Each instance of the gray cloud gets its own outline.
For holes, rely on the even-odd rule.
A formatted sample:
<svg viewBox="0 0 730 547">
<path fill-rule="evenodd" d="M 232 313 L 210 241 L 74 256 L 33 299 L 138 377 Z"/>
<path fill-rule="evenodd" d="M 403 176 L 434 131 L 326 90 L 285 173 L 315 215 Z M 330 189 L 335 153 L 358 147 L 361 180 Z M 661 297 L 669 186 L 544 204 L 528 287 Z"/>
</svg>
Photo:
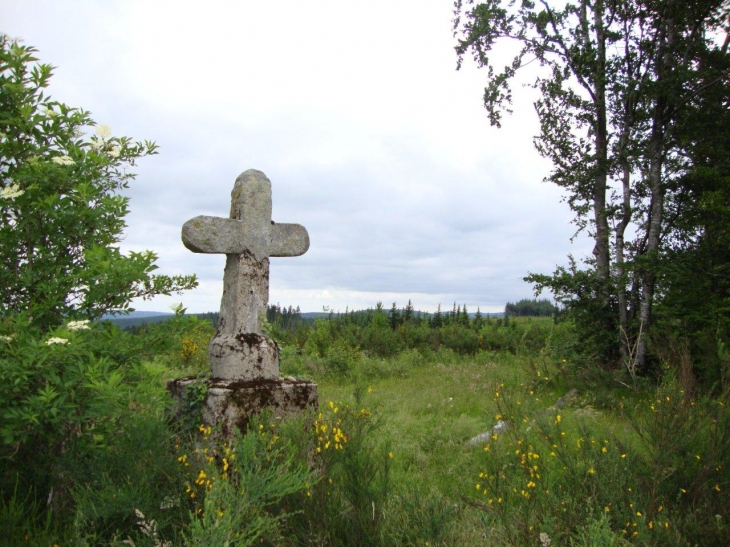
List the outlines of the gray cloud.
<svg viewBox="0 0 730 547">
<path fill-rule="evenodd" d="M 197 214 L 227 216 L 232 185 L 237 175 L 249 167 L 263 170 L 273 182 L 273 220 L 305 224 L 313 243 L 303 257 L 272 259 L 271 300 L 307 310 L 371 306 L 379 300 L 404 304 L 410 297 L 422 310 L 464 302 L 472 309 L 499 310 L 505 302 L 531 296 L 531 288 L 520 279 L 530 271 L 549 272 L 572 251 L 579 256 L 591 250 L 584 238 L 570 245 L 574 229 L 558 189 L 541 182 L 550 166 L 533 151 L 531 139 L 537 130 L 528 90 L 516 88 L 517 109 L 500 130 L 490 128 L 480 102 L 485 74 L 471 67 L 456 73 L 449 2 L 373 1 L 365 11 L 336 2 L 301 3 L 179 2 L 136 1 L 114 2 L 16 2 L 0 0 L 4 31 L 40 48 L 39 59 L 59 66 L 50 88 L 55 98 L 91 110 L 95 120 L 111 125 L 115 133 L 160 143 L 160 155 L 143 159 L 135 170 L 137 178 L 128 191 L 131 207 L 124 249 L 153 249 L 159 256 L 160 274 L 196 273 L 202 281 L 199 290 L 177 297 L 137 303 L 137 309 L 164 309 L 170 302 L 182 300 L 190 311 L 211 311 L 219 306 L 224 257 L 192 254 L 180 243 L 180 226 Z M 341 22 L 357 18 L 356 28 Z"/>
</svg>

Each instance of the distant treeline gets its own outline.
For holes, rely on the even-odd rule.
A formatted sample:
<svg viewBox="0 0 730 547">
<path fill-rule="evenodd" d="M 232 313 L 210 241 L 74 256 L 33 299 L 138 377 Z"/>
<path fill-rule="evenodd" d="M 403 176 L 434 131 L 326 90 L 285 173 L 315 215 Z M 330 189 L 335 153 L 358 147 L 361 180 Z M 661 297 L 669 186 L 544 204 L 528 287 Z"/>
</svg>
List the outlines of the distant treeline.
<svg viewBox="0 0 730 547">
<path fill-rule="evenodd" d="M 469 312 L 467 305 L 454 302 L 451 310 L 443 311 L 440 303 L 435 313 L 416 311 L 410 299 L 405 307 L 399 307 L 394 301 L 387 311 L 382 302 L 377 302 L 376 307 L 363 310 L 351 310 L 347 309 L 343 312 L 326 311 L 314 313 L 302 313 L 299 307 L 282 307 L 279 303 L 267 306 L 266 321 L 281 330 L 293 330 L 304 324 L 313 324 L 316 319 L 336 319 L 351 324 L 364 326 L 369 324 L 375 314 L 386 316 L 390 327 L 394 330 L 401 325 L 414 322 L 427 324 L 430 328 L 438 328 L 451 325 L 473 326 L 478 329 L 491 317 L 502 317 L 502 312 L 482 314 L 479 308 L 474 312 Z M 515 303 L 508 302 L 505 307 L 504 317 L 548 317 L 558 314 L 561 310 L 547 299 L 538 300 L 523 299 Z M 140 317 L 122 317 L 111 319 L 118 326 L 136 333 L 147 324 L 160 322 L 175 317 L 170 314 L 156 316 Z M 219 312 L 207 312 L 188 315 L 208 321 L 217 329 Z"/>
<path fill-rule="evenodd" d="M 292 306 L 282 307 L 278 304 L 267 306 L 267 311 L 266 318 L 269 323 L 278 325 L 282 328 L 290 328 L 300 324 L 303 320 L 299 306 L 292 308 Z"/>
<path fill-rule="evenodd" d="M 443 311 L 440 305 L 435 313 L 427 313 L 416 311 L 410 300 L 404 308 L 394 303 L 388 309 L 379 301 L 375 308 L 341 313 L 330 312 L 312 322 L 304 321 L 294 328 L 286 329 L 272 325 L 272 336 L 284 346 L 292 347 L 305 354 L 318 356 L 334 363 L 352 360 L 362 353 L 375 357 L 388 357 L 406 350 L 428 351 L 443 348 L 462 354 L 473 354 L 481 350 L 494 351 L 498 349 L 515 353 L 521 349 L 535 349 L 544 346 L 546 333 L 553 325 L 552 321 L 525 319 L 511 321 L 509 316 L 495 318 L 478 310 L 471 314 L 466 305 L 454 304 L 451 310 Z M 332 364 L 337 369 L 348 367 Z"/>
<path fill-rule="evenodd" d="M 335 312 L 328 309 L 323 312 L 302 314 L 299 307 L 282 307 L 278 304 L 267 306 L 266 322 L 281 329 L 288 330 L 294 329 L 301 324 L 313 324 L 316 319 L 334 319 L 357 325 L 364 326 L 370 323 L 375 313 L 387 313 L 382 302 L 377 302 L 376 307 L 363 310 L 351 310 L 347 309 L 343 312 Z M 388 322 L 390 327 L 394 329 L 403 324 L 415 321 L 420 322 L 424 321 L 434 328 L 451 324 L 459 324 L 466 325 L 473 321 L 479 326 L 489 314 L 483 315 L 478 308 L 476 313 L 469 314 L 466 304 L 457 306 L 455 302 L 452 311 L 442 312 L 440 304 L 437 311 L 433 314 L 416 310 L 409 299 L 407 306 L 399 308 L 395 302 L 387 312 Z M 218 311 L 196 314 L 190 314 L 202 319 L 210 321 L 216 329 L 218 321 Z"/>
<path fill-rule="evenodd" d="M 478 307 L 476 313 L 469 313 L 466 304 L 458 305 L 454 302 L 452 309 L 448 311 L 443 311 L 439 303 L 436 313 L 416 311 L 410 299 L 405 307 L 399 307 L 394 301 L 387 311 L 382 302 L 378 302 L 375 308 L 369 308 L 365 310 L 352 310 L 346 309 L 344 313 L 331 311 L 320 316 L 329 320 L 336 319 L 351 324 L 363 326 L 368 325 L 376 314 L 387 316 L 389 326 L 393 329 L 407 323 L 424 323 L 434 328 L 454 324 L 468 325 L 474 323 L 477 327 L 482 325 L 484 321 L 490 317 L 501 316 L 501 312 L 493 314 L 482 314 Z"/>
<path fill-rule="evenodd" d="M 267 306 L 266 320 L 270 323 L 284 329 L 290 329 L 294 328 L 303 321 L 307 321 L 308 319 L 303 318 L 299 307 L 282 307 L 278 304 Z M 168 320 L 175 316 L 171 314 L 162 314 L 158 316 L 138 317 L 123 317 L 108 319 L 123 328 L 137 334 L 142 329 L 148 324 L 161 322 Z M 185 315 L 195 317 L 210 322 L 216 330 L 218 326 L 219 312 L 205 312 Z M 314 314 L 322 317 L 325 314 Z"/>
<path fill-rule="evenodd" d="M 395 302 L 388 308 L 379 301 L 373 309 L 336 312 L 327 309 L 317 313 L 301 313 L 299 308 L 283 307 L 278 304 L 267 306 L 265 332 L 279 343 L 310 355 L 335 359 L 339 354 L 362 353 L 378 357 L 389 357 L 405 350 L 429 351 L 444 348 L 463 354 L 472 354 L 481 350 L 493 351 L 504 350 L 514 353 L 522 349 L 538 349 L 544 345 L 546 333 L 553 321 L 525 319 L 511 321 L 516 314 L 482 314 L 479 308 L 471 313 L 466 304 L 454 304 L 450 310 L 444 311 L 439 304 L 435 313 L 417 311 L 410 300 L 405 307 L 399 307 Z M 184 319 L 208 323 L 217 328 L 219 316 L 217 312 L 188 314 Z M 128 327 L 133 333 L 146 332 L 148 328 L 157 328 L 147 323 Z M 524 307 L 521 315 L 527 315 L 528 308 Z"/>
<path fill-rule="evenodd" d="M 523 299 L 515 303 L 508 302 L 505 307 L 505 316 L 516 316 L 523 317 L 527 316 L 540 317 L 547 317 L 556 315 L 560 312 L 560 308 L 555 305 L 548 299 Z"/>
</svg>

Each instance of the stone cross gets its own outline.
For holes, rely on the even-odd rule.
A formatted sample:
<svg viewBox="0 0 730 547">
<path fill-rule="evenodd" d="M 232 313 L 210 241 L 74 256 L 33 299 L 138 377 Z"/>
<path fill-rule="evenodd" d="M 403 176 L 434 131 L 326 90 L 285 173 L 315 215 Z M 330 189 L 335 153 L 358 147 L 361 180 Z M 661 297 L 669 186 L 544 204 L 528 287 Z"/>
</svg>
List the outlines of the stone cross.
<svg viewBox="0 0 730 547">
<path fill-rule="evenodd" d="M 300 256 L 309 249 L 309 237 L 305 228 L 297 224 L 276 224 L 271 219 L 272 206 L 271 183 L 263 172 L 251 169 L 244 172 L 236 179 L 232 193 L 230 218 L 198 216 L 187 221 L 182 227 L 182 241 L 187 248 L 196 253 L 217 253 L 226 254 L 223 292 L 217 333 L 210 342 L 208 352 L 213 378 L 231 381 L 244 381 L 274 379 L 279 378 L 278 351 L 275 342 L 261 333 L 261 317 L 266 315 L 269 293 L 269 257 Z"/>
</svg>

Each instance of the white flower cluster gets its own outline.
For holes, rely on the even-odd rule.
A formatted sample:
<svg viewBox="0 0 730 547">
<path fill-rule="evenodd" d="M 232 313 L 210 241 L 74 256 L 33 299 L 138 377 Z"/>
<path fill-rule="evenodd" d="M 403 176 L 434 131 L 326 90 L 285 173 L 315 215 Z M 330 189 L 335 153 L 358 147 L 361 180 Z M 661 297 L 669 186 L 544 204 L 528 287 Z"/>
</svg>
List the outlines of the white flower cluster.
<svg viewBox="0 0 730 547">
<path fill-rule="evenodd" d="M 96 129 L 95 134 L 91 137 L 90 144 L 91 148 L 95 151 L 98 152 L 107 145 L 107 141 L 112 135 L 111 127 L 106 124 L 99 124 Z M 118 144 L 110 144 L 107 148 L 106 153 L 112 158 L 118 158 L 121 153 L 121 146 Z"/>
<path fill-rule="evenodd" d="M 48 339 L 45 343 L 47 345 L 53 345 L 58 344 L 62 345 L 68 343 L 68 339 L 66 339 L 58 337 L 53 337 Z"/>
<path fill-rule="evenodd" d="M 92 136 L 90 143 L 91 148 L 96 152 L 98 152 L 104 144 L 103 140 L 96 137 L 97 136 Z"/>
<path fill-rule="evenodd" d="M 66 328 L 71 331 L 84 330 L 88 330 L 90 329 L 89 325 L 90 321 L 88 320 L 81 320 L 79 321 L 72 321 L 67 324 Z"/>
<path fill-rule="evenodd" d="M 9 343 L 13 340 L 14 336 L 12 335 L 8 336 L 2 335 L 0 335 L 0 341 L 4 342 Z"/>
<path fill-rule="evenodd" d="M 21 190 L 19 184 L 13 184 L 15 185 L 10 185 L 0 190 L 0 198 L 7 199 L 11 200 L 23 194 L 25 190 Z"/>
<path fill-rule="evenodd" d="M 56 156 L 51 159 L 52 162 L 63 166 L 69 165 L 73 165 L 75 163 L 73 159 L 66 155 L 62 155 L 64 156 Z"/>
<path fill-rule="evenodd" d="M 111 136 L 111 128 L 109 125 L 105 124 L 99 124 L 95 132 L 102 140 L 105 140 Z"/>
</svg>

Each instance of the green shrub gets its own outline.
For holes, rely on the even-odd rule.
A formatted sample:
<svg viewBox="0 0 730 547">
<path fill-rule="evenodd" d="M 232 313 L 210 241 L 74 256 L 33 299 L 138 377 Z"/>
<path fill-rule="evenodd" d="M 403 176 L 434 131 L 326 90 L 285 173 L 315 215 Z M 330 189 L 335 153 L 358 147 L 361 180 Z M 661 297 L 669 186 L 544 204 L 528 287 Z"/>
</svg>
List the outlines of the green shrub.
<svg viewBox="0 0 730 547">
<path fill-rule="evenodd" d="M 326 369 L 329 373 L 340 374 L 347 374 L 359 363 L 361 356 L 359 349 L 351 346 L 346 340 L 338 339 L 327 348 L 324 360 Z"/>
<path fill-rule="evenodd" d="M 113 137 L 108 126 L 100 126 L 94 135 L 86 137 L 85 128 L 96 125 L 85 111 L 52 100 L 47 90 L 52 73 L 51 65 L 37 63 L 34 50 L 0 33 L 0 87 L 3 113 L 0 119 L 0 219 L 0 287 L 0 309 L 3 315 L 25 312 L 32 315 L 34 324 L 44 332 L 70 319 L 96 319 L 109 310 L 127 309 L 132 298 L 168 294 L 195 287 L 197 283 L 195 276 L 154 276 L 156 255 L 149 251 L 122 254 L 119 249 L 129 198 L 121 195 L 135 175 L 128 170 L 139 158 L 157 153 L 153 142 L 134 142 L 126 137 Z"/>
<path fill-rule="evenodd" d="M 479 349 L 480 345 L 479 335 L 471 329 L 465 326 L 454 324 L 442 328 L 440 333 L 441 341 L 443 346 L 456 352 L 463 355 L 468 354 L 473 354 Z"/>
<path fill-rule="evenodd" d="M 280 438 L 274 426 L 267 424 L 267 416 L 251 419 L 248 432 L 244 435 L 237 433 L 232 440 L 215 450 L 205 449 L 199 452 L 203 463 L 193 483 L 189 487 L 190 496 L 195 497 L 196 492 L 201 492 L 202 502 L 190 516 L 191 522 L 185 534 L 185 544 L 189 546 L 247 546 L 257 544 L 264 541 L 275 542 L 281 524 L 292 514 L 281 509 L 279 502 L 285 497 L 308 491 L 313 481 L 312 473 L 297 456 L 296 448 Z"/>
<path fill-rule="evenodd" d="M 419 488 L 393 496 L 393 501 L 388 508 L 389 517 L 388 528 L 388 534 L 395 545 L 428 545 L 433 546 L 448 545 L 447 541 L 450 536 L 451 528 L 454 524 L 458 515 L 456 505 L 437 491 L 424 495 Z"/>
<path fill-rule="evenodd" d="M 31 492 L 22 496 L 16 488 L 0 496 L 0 530 L 3 534 L 3 544 L 10 547 L 33 545 L 49 545 L 60 542 L 59 537 L 54 531 L 50 513 L 46 511 L 41 501 Z"/>
<path fill-rule="evenodd" d="M 403 346 L 403 341 L 398 335 L 396 331 L 392 330 L 385 322 L 379 322 L 375 320 L 362 329 L 362 341 L 361 348 L 368 354 L 375 357 L 390 357 L 398 354 Z M 382 317 L 376 314 L 375 318 Z"/>
<path fill-rule="evenodd" d="M 0 479 L 4 492 L 12 492 L 9 486 L 17 482 L 19 491 L 24 497 L 31 494 L 43 500 L 50 499 L 52 508 L 62 514 L 70 508 L 70 491 L 75 485 L 72 471 L 74 457 L 82 459 L 108 451 L 128 426 L 130 419 L 143 416 L 161 419 L 168 403 L 168 395 L 161 383 L 162 368 L 138 361 L 129 355 L 129 336 L 118 329 L 82 322 L 70 322 L 41 337 L 24 316 L 20 315 L 4 322 L 10 341 L 0 342 L 0 455 L 5 462 Z"/>
<path fill-rule="evenodd" d="M 185 493 L 185 483 L 190 480 L 189 468 L 184 467 L 178 459 L 180 446 L 161 417 L 141 414 L 127 417 L 113 438 L 104 449 L 69 454 L 64 457 L 64 467 L 72 480 L 72 496 L 74 503 L 74 532 L 77 537 L 96 544 L 108 542 L 117 537 L 129 537 L 138 544 L 149 539 L 139 525 L 140 518 L 136 512 L 141 513 L 146 521 L 155 523 L 155 535 L 159 542 L 176 540 L 180 529 L 188 521 L 189 500 Z"/>
<path fill-rule="evenodd" d="M 726 524 L 730 521 L 730 393 L 725 392 L 716 398 L 704 397 L 697 399 L 689 397 L 671 373 L 667 372 L 663 382 L 649 401 L 636 409 L 632 417 L 632 423 L 646 450 L 646 461 L 643 478 L 646 490 L 650 492 L 652 507 L 672 507 L 674 525 L 692 544 L 709 546 L 726 543 L 730 533 Z"/>
<path fill-rule="evenodd" d="M 304 350 L 311 355 L 321 358 L 325 357 L 328 349 L 332 343 L 334 339 L 332 331 L 331 322 L 320 319 L 316 319 L 314 328 L 311 331 L 304 346 Z"/>
<path fill-rule="evenodd" d="M 482 466 L 475 481 L 476 505 L 483 508 L 486 526 L 495 526 L 515 545 L 537 545 L 541 533 L 547 534 L 555 544 L 594 545 L 621 545 L 626 543 L 661 545 L 671 544 L 718 545 L 726 542 L 729 530 L 723 525 L 730 518 L 726 486 L 730 480 L 730 445 L 728 401 L 694 401 L 685 398 L 677 384 L 668 376 L 648 402 L 639 404 L 633 414 L 634 435 L 616 434 L 599 412 L 590 407 L 549 409 L 532 382 L 523 383 L 523 390 L 495 395 L 502 419 L 510 423 L 506 430 L 497 432 L 484 444 Z"/>
<path fill-rule="evenodd" d="M 302 513 L 291 517 L 287 525 L 286 534 L 291 544 L 311 544 L 348 547 L 352 545 L 381 545 L 390 494 L 390 466 L 393 453 L 389 440 L 378 437 L 380 424 L 367 409 L 357 407 L 360 395 L 356 394 L 356 407 L 330 401 L 322 409 L 312 427 L 309 448 L 301 449 L 300 453 L 308 453 L 319 479 L 306 494 L 287 500 L 287 508 L 301 507 Z"/>
</svg>

